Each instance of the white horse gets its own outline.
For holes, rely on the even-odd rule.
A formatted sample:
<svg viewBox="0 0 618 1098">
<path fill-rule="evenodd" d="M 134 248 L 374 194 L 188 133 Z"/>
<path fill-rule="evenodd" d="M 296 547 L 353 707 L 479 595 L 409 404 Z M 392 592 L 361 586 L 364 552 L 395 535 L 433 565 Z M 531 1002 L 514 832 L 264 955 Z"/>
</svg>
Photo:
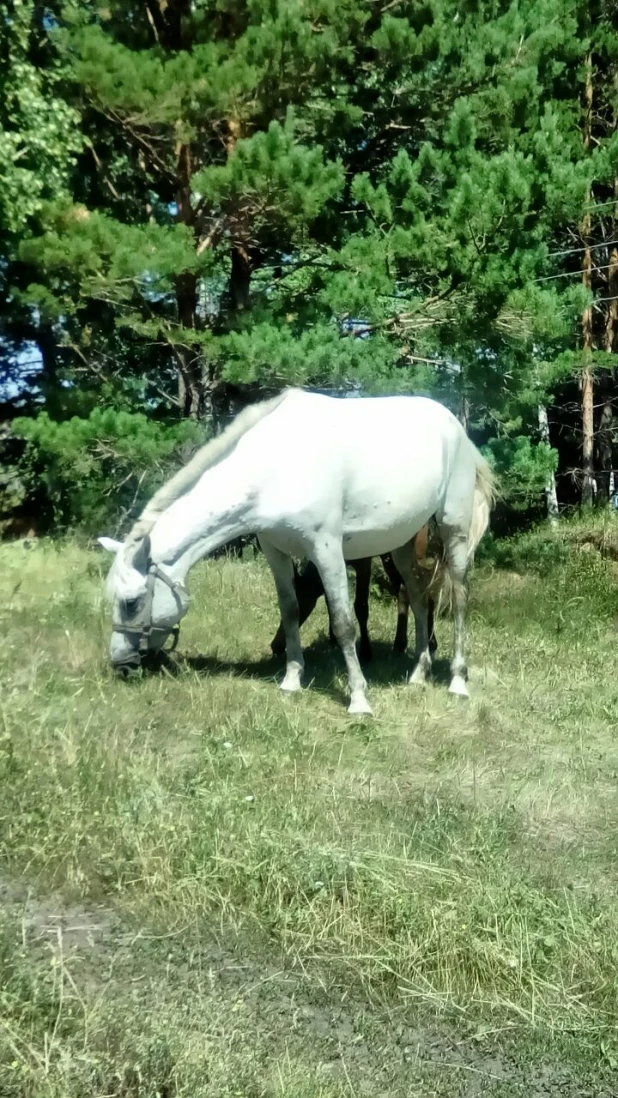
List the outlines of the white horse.
<svg viewBox="0 0 618 1098">
<path fill-rule="evenodd" d="M 123 544 L 101 537 L 99 543 L 117 553 L 106 583 L 115 613 L 110 650 L 112 664 L 120 671 L 138 666 L 146 651 L 159 649 L 177 629 L 190 604 L 185 582 L 193 564 L 237 536 L 256 532 L 274 576 L 286 638 L 286 673 L 280 688 L 288 693 L 300 690 L 303 665 L 292 557 L 309 557 L 320 571 L 331 614 L 333 627 L 347 664 L 351 697 L 349 713 L 371 713 L 355 645 L 355 629 L 350 609 L 345 561 L 390 553 L 407 587 L 416 623 L 416 666 L 410 682 L 424 683 L 431 667 L 427 621 L 427 585 L 419 579 L 414 550 L 414 535 L 435 515 L 444 547 L 446 568 L 452 587 L 454 630 L 451 693 L 467 696 L 464 648 L 465 578 L 468 565 L 488 522 L 495 489 L 491 470 L 453 415 L 439 403 L 421 397 L 389 397 L 342 400 L 293 389 L 242 412 L 222 435 L 207 444 L 153 496 Z"/>
</svg>

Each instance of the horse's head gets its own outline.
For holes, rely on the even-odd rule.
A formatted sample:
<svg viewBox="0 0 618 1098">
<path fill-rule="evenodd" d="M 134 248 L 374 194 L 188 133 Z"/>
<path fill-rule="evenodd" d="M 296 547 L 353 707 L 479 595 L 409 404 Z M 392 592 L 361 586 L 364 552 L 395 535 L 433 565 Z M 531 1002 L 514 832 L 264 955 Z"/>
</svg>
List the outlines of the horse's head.
<svg viewBox="0 0 618 1098">
<path fill-rule="evenodd" d="M 189 608 L 189 598 L 184 584 L 174 579 L 150 559 L 150 539 L 147 535 L 138 544 L 125 544 L 103 537 L 98 539 L 102 546 L 116 555 L 107 580 L 107 592 L 113 607 L 113 628 L 110 646 L 110 660 L 115 669 L 125 674 L 137 669 L 147 654 L 161 650 L 170 636 L 174 638 L 172 649 L 176 646 L 180 621 Z"/>
</svg>

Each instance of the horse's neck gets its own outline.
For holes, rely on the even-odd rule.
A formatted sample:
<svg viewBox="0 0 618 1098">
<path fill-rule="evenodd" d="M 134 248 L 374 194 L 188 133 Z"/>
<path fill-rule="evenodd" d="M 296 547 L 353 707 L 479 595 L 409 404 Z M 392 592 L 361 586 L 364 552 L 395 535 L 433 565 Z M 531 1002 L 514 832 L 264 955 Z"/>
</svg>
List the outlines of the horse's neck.
<svg viewBox="0 0 618 1098">
<path fill-rule="evenodd" d="M 151 533 L 151 556 L 158 562 L 172 568 L 175 576 L 182 580 L 197 561 L 233 539 L 251 531 L 251 493 L 247 478 L 232 459 L 228 458 L 204 474 L 193 489 L 170 506 L 158 519 Z"/>
</svg>

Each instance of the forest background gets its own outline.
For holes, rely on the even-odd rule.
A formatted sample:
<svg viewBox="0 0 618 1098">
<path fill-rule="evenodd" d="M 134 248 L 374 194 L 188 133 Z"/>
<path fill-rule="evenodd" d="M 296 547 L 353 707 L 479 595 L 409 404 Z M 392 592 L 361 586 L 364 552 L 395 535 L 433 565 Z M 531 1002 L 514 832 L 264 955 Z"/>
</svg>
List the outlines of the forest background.
<svg viewBox="0 0 618 1098">
<path fill-rule="evenodd" d="M 618 351 L 618 6 L 615 0 L 523 0 L 513 3 L 455 0 L 53 0 L 0 2 L 0 522 L 6 535 L 24 530 L 119 530 L 161 478 L 245 404 L 293 383 L 335 393 L 423 392 L 448 403 L 500 472 L 505 496 L 498 531 L 580 503 L 606 505 L 614 492 L 616 375 Z"/>
</svg>

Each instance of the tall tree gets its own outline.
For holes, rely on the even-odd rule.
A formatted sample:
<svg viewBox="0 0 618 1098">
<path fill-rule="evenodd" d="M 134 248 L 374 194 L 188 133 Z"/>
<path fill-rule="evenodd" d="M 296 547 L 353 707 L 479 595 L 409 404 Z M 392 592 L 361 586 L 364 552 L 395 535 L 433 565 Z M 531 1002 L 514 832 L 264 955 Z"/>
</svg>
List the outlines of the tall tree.
<svg viewBox="0 0 618 1098">
<path fill-rule="evenodd" d="M 562 389 L 571 391 L 582 376 L 582 315 L 589 316 L 590 372 L 611 411 L 615 342 L 609 289 L 602 292 L 614 224 L 596 211 L 614 191 L 617 168 L 614 118 L 616 37 L 608 0 L 593 25 L 587 6 L 559 0 L 522 0 L 497 6 L 484 0 L 463 10 L 457 0 L 298 0 L 146 0 L 115 0 L 105 7 L 69 0 L 46 31 L 64 65 L 63 103 L 79 113 L 84 143 L 68 194 L 57 193 L 45 207 L 45 232 L 21 240 L 19 255 L 30 282 L 22 299 L 34 315 L 55 326 L 63 373 L 54 395 L 58 417 L 102 402 L 194 417 L 228 411 L 234 386 L 273 389 L 290 382 L 332 387 L 428 391 L 447 401 L 501 462 L 516 468 L 522 501 L 543 492 L 554 467 L 550 449 Z M 590 140 L 582 139 L 582 93 L 588 63 L 594 90 Z M 610 468 L 613 430 L 606 414 L 593 459 Z M 590 271 L 590 287 L 582 286 L 582 256 Z"/>
<path fill-rule="evenodd" d="M 42 231 L 45 226 L 45 210 L 48 203 L 64 196 L 68 201 L 72 168 L 82 145 L 78 114 L 62 96 L 63 71 L 55 52 L 50 49 L 44 13 L 35 0 L 23 0 L 20 4 L 0 3 L 0 348 L 5 382 L 12 371 L 27 379 L 33 345 L 37 363 L 42 360 L 44 381 L 48 386 L 56 380 L 57 336 L 52 318 L 32 308 L 23 293 L 33 272 L 25 269 L 19 258 L 19 248 L 22 241 Z"/>
</svg>

